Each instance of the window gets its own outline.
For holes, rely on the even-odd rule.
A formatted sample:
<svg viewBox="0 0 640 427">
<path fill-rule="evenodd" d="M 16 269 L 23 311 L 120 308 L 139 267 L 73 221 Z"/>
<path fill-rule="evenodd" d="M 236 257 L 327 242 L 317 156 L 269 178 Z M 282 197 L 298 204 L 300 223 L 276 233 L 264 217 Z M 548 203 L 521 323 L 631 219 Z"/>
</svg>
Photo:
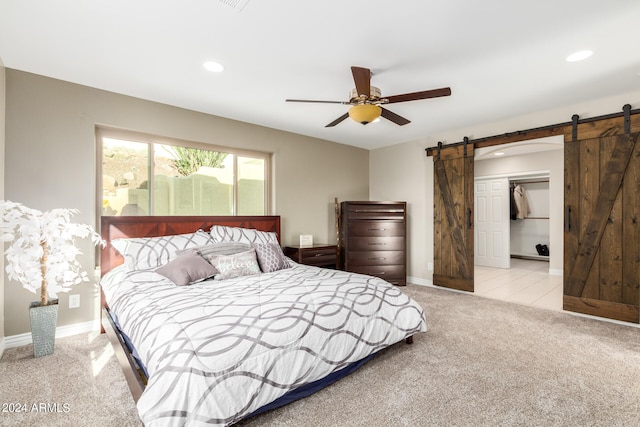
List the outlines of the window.
<svg viewBox="0 0 640 427">
<path fill-rule="evenodd" d="M 249 151 L 169 139 L 131 132 L 97 128 L 98 157 L 98 202 L 101 207 L 101 215 L 108 216 L 133 215 L 266 215 L 269 210 L 268 177 L 271 157 L 268 153 Z"/>
</svg>

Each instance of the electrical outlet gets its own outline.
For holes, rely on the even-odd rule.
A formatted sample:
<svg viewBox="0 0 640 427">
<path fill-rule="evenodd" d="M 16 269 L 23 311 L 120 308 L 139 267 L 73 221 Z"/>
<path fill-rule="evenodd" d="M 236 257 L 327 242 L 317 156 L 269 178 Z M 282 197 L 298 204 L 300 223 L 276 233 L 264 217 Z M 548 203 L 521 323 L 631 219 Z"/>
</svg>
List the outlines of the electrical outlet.
<svg viewBox="0 0 640 427">
<path fill-rule="evenodd" d="M 80 295 L 78 294 L 71 294 L 73 295 L 69 295 L 69 308 L 78 308 L 80 305 Z"/>
<path fill-rule="evenodd" d="M 430 262 L 428 264 L 428 271 L 433 271 L 433 264 L 434 263 Z"/>
</svg>

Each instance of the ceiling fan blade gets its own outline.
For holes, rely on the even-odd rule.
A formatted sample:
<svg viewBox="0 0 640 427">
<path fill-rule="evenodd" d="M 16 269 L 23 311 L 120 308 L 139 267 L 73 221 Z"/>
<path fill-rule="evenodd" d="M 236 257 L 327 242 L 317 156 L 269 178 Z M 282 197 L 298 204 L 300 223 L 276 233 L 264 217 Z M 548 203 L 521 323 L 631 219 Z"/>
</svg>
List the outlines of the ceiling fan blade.
<svg viewBox="0 0 640 427">
<path fill-rule="evenodd" d="M 383 97 L 389 101 L 385 103 L 393 103 L 424 99 L 447 96 L 451 96 L 451 89 L 448 87 L 443 88 L 405 94 Z"/>
<path fill-rule="evenodd" d="M 341 116 L 325 126 L 326 127 L 331 127 L 335 126 L 350 116 L 348 115 L 350 114 L 346 113 L 345 114 Z"/>
<path fill-rule="evenodd" d="M 317 100 L 309 100 L 291 99 L 287 99 L 284 101 L 289 102 L 293 102 L 314 103 L 325 103 L 338 104 L 342 104 L 349 105 L 349 102 L 341 101 L 337 101 Z"/>
<path fill-rule="evenodd" d="M 352 66 L 351 69 L 358 95 L 364 95 L 368 98 L 370 95 L 370 85 L 371 73 L 370 69 L 360 67 Z"/>
<path fill-rule="evenodd" d="M 402 126 L 407 124 L 411 121 L 401 116 L 386 109 L 381 107 L 381 116 L 393 122 L 398 125 Z"/>
</svg>

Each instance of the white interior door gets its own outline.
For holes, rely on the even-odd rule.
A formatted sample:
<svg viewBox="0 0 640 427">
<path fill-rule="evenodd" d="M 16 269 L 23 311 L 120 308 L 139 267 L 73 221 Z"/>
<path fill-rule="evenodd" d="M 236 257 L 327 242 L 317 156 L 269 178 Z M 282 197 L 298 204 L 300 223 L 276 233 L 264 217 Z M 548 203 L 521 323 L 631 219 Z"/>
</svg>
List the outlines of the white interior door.
<svg viewBox="0 0 640 427">
<path fill-rule="evenodd" d="M 509 220 L 510 206 L 509 183 L 508 178 L 491 178 L 489 179 L 475 179 L 474 183 L 475 189 L 475 220 L 474 253 L 475 265 L 510 269 L 510 225 Z"/>
</svg>

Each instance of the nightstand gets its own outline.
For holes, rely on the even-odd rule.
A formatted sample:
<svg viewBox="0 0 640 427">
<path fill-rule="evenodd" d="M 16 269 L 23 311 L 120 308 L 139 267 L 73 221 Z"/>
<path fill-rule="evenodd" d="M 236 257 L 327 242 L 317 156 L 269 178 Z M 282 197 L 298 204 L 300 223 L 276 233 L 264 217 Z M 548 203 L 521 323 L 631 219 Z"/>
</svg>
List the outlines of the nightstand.
<svg viewBox="0 0 640 427">
<path fill-rule="evenodd" d="M 336 268 L 337 258 L 337 245 L 317 244 L 305 246 L 295 245 L 289 245 L 284 248 L 284 253 L 296 262 L 301 264 L 329 268 Z"/>
</svg>

